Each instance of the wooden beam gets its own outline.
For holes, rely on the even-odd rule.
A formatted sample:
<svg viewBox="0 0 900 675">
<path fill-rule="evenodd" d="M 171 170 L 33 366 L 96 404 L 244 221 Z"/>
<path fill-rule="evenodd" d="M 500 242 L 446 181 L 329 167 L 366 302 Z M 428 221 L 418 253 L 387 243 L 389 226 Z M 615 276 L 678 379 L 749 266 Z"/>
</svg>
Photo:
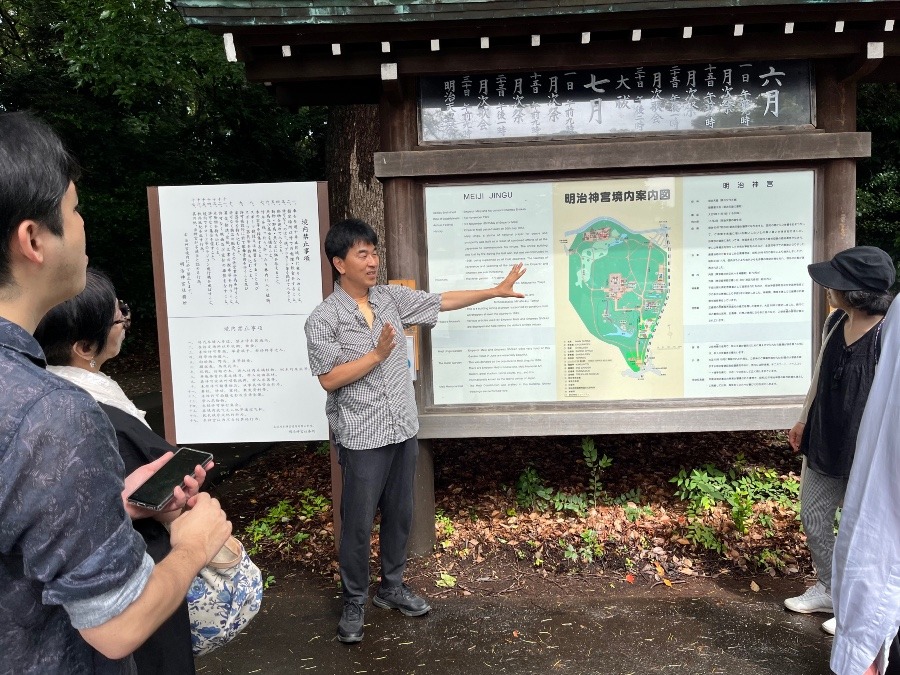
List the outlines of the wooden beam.
<svg viewBox="0 0 900 675">
<path fill-rule="evenodd" d="M 866 53 L 860 55 L 854 59 L 843 68 L 839 75 L 840 82 L 856 82 L 875 71 L 881 64 L 884 58 L 884 42 L 868 42 L 866 48 Z"/>
<path fill-rule="evenodd" d="M 388 98 L 394 106 L 399 106 L 404 96 L 402 86 L 397 74 L 397 63 L 383 63 L 381 66 L 381 77 L 384 96 Z"/>
<path fill-rule="evenodd" d="M 827 162 L 823 171 L 824 243 L 823 259 L 830 259 L 834 254 L 855 244 L 856 226 L 856 162 L 851 156 Z M 857 86 L 855 82 L 841 82 L 839 64 L 826 62 L 816 68 L 817 126 L 825 131 L 829 136 L 843 135 L 856 129 L 856 110 Z"/>
<path fill-rule="evenodd" d="M 521 145 L 385 152 L 375 153 L 375 174 L 378 178 L 444 176 L 484 174 L 533 173 L 552 171 L 604 170 L 608 169 L 752 163 L 789 162 L 868 157 L 871 153 L 871 134 L 863 132 L 823 133 L 815 132 L 761 134 L 714 137 L 671 138 L 660 140 L 637 140 L 633 137 L 599 142 Z"/>
<path fill-rule="evenodd" d="M 437 407 L 426 408 L 419 416 L 420 424 L 419 439 L 437 438 L 490 437 L 509 435 L 513 429 L 516 435 L 527 436 L 633 433 L 636 428 L 649 433 L 661 433 L 716 430 L 736 430 L 786 428 L 795 422 L 803 401 L 796 397 L 783 397 L 778 401 L 747 403 L 732 400 L 705 405 L 690 400 L 681 407 L 634 407 L 629 400 L 589 406 L 568 405 L 557 409 L 526 409 L 522 406 L 509 406 L 502 411 L 493 406 L 488 409 L 453 406 L 443 410 Z"/>
<path fill-rule="evenodd" d="M 695 35 L 690 41 L 682 38 L 643 39 L 636 43 L 629 40 L 602 43 L 601 48 L 583 47 L 577 44 L 545 44 L 540 49 L 492 47 L 489 51 L 475 47 L 463 52 L 444 49 L 438 52 L 392 49 L 400 75 L 434 75 L 450 73 L 513 72 L 517 71 L 642 66 L 655 63 L 666 64 L 676 59 L 679 64 L 768 59 L 776 52 L 780 59 L 854 58 L 859 55 L 860 44 L 867 41 L 854 34 L 795 34 L 790 35 L 776 34 L 765 40 L 747 40 L 730 37 L 699 38 Z M 325 53 L 300 55 L 293 41 L 295 58 L 290 63 L 274 55 L 267 56 L 257 50 L 253 62 L 247 64 L 246 73 L 251 81 L 294 81 L 368 77 L 379 78 L 382 53 L 373 49 L 370 53 L 347 53 L 338 60 Z M 900 55 L 900 41 L 884 42 L 886 55 Z"/>
</svg>

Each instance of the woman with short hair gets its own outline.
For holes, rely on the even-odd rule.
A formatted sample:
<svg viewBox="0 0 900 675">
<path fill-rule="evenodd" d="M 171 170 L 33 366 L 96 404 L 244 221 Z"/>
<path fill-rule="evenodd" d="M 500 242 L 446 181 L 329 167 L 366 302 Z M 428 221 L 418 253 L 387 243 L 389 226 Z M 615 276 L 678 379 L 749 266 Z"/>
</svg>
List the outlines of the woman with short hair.
<svg viewBox="0 0 900 675">
<path fill-rule="evenodd" d="M 128 473 L 168 452 L 178 451 L 150 429 L 144 418 L 145 413 L 137 408 L 114 380 L 100 371 L 103 365 L 118 354 L 131 320 L 129 306 L 118 299 L 112 283 L 104 274 L 94 269 L 88 269 L 85 289 L 77 296 L 51 309 L 38 325 L 34 335 L 44 351 L 50 371 L 84 389 L 98 402 L 109 418 L 116 432 L 119 450 Z M 140 675 L 190 674 L 195 673 L 187 599 L 133 655 Z M 157 563 L 171 551 L 168 531 L 163 524 L 180 515 L 178 511 L 133 521 L 133 525 L 145 540 L 148 554 Z M 202 467 L 197 467 L 195 474 L 197 486 L 186 480 L 186 486 L 195 491 L 206 477 Z"/>
<path fill-rule="evenodd" d="M 804 594 L 784 600 L 785 608 L 800 613 L 833 612 L 831 592 L 832 558 L 835 542 L 834 526 L 836 514 L 845 494 L 855 451 L 857 435 L 879 357 L 881 324 L 893 298 L 890 288 L 895 280 L 895 266 L 889 255 L 878 247 L 859 246 L 838 253 L 829 261 L 808 265 L 811 279 L 826 289 L 829 305 L 836 308 L 828 317 L 823 332 L 822 344 L 811 383 L 800 419 L 789 432 L 789 441 L 794 451 L 804 454 L 800 491 L 801 519 L 818 579 Z M 835 622 L 832 618 L 823 624 L 823 630 L 833 634 Z"/>
</svg>

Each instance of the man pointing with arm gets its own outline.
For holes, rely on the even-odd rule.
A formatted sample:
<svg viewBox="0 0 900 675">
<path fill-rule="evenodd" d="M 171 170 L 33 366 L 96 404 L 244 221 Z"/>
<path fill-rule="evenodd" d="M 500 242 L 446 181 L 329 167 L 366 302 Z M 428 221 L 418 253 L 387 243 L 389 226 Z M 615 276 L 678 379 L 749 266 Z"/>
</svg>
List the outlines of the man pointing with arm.
<svg viewBox="0 0 900 675">
<path fill-rule="evenodd" d="M 325 410 L 338 450 L 343 479 L 339 562 L 344 603 L 337 631 L 339 641 L 352 644 L 363 640 L 364 609 L 368 597 L 371 532 L 376 510 L 380 509 L 381 584 L 372 602 L 380 608 L 397 609 L 407 616 L 422 616 L 432 609 L 426 600 L 412 592 L 402 581 L 413 509 L 413 479 L 416 467 L 418 420 L 414 391 L 409 374 L 403 328 L 413 325 L 434 326 L 439 312 L 459 309 L 493 298 L 523 298 L 513 287 L 526 271 L 521 264 L 515 265 L 504 280 L 494 288 L 437 294 L 391 285 L 378 285 L 377 233 L 363 221 L 352 219 L 337 223 L 329 231 L 324 242 L 325 254 L 340 277 L 332 294 L 313 311 L 305 325 L 311 370 L 328 394 Z"/>
</svg>

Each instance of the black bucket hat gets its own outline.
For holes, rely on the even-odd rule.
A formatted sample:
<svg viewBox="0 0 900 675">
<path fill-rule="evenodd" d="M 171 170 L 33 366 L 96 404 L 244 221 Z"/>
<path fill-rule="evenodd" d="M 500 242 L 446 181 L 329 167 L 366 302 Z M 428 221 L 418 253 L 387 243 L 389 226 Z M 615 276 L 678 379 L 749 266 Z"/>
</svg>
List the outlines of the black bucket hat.
<svg viewBox="0 0 900 675">
<path fill-rule="evenodd" d="M 895 282 L 895 266 L 889 254 L 879 248 L 871 246 L 857 246 L 838 253 L 829 261 L 807 265 L 809 274 L 815 282 L 826 288 L 841 291 L 860 291 L 883 292 L 888 290 Z"/>
</svg>

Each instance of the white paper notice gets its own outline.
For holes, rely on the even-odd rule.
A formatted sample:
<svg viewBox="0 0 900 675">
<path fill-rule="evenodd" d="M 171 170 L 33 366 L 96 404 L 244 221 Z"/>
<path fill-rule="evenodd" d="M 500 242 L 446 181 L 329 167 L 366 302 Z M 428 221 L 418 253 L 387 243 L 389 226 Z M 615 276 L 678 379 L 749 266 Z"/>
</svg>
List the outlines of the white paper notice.
<svg viewBox="0 0 900 675">
<path fill-rule="evenodd" d="M 755 396 L 805 394 L 809 383 L 811 344 L 811 280 L 806 270 L 812 259 L 814 172 L 797 171 L 693 177 L 684 178 L 684 292 L 685 397 Z"/>
<path fill-rule="evenodd" d="M 428 187 L 425 193 L 429 248 L 429 288 L 435 292 L 493 287 L 505 278 L 514 263 L 523 262 L 528 272 L 515 286 L 527 298 L 494 300 L 442 315 L 432 333 L 432 360 L 437 404 L 556 400 L 554 309 L 551 224 L 551 184 L 530 183 L 473 187 Z"/>
<path fill-rule="evenodd" d="M 327 422 L 324 415 L 325 393 L 310 373 L 303 331 L 305 319 L 322 299 L 317 188 L 315 182 L 239 185 L 159 187 L 159 199 L 177 443 L 318 440 L 327 438 Z"/>
</svg>

